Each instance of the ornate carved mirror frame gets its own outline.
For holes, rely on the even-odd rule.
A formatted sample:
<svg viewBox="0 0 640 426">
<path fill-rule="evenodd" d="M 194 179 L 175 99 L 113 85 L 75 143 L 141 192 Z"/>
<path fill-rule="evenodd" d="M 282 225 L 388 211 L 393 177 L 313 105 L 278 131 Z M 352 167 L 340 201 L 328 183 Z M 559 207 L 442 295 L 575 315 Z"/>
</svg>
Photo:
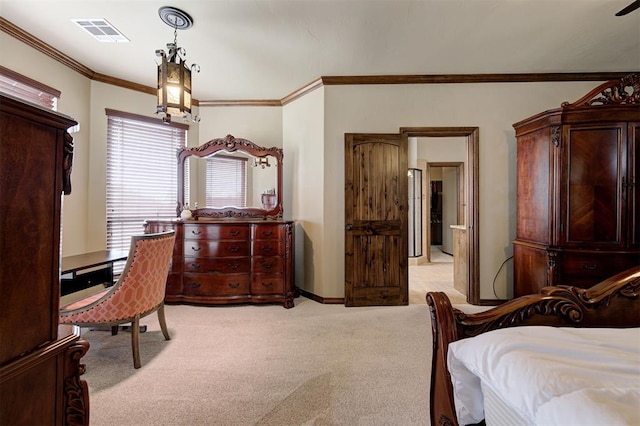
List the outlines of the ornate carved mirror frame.
<svg viewBox="0 0 640 426">
<path fill-rule="evenodd" d="M 191 148 L 183 148 L 178 151 L 178 176 L 177 207 L 176 211 L 178 218 L 185 203 L 185 162 L 191 157 L 205 158 L 221 152 L 231 153 L 236 152 L 241 152 L 260 159 L 270 157 L 275 158 L 276 184 L 275 202 L 271 208 L 263 209 L 252 207 L 208 207 L 192 209 L 192 215 L 194 219 L 203 218 L 235 218 L 239 219 L 258 218 L 281 218 L 283 213 L 282 202 L 282 169 L 283 149 L 275 147 L 267 148 L 259 146 L 248 140 L 228 135 L 224 138 L 213 139 L 197 147 Z"/>
</svg>

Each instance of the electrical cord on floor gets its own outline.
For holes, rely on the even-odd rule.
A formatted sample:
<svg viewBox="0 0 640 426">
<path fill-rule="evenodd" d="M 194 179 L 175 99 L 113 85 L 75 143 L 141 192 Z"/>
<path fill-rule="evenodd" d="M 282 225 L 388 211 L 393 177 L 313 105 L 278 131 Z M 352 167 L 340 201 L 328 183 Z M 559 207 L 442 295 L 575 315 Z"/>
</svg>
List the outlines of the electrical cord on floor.
<svg viewBox="0 0 640 426">
<path fill-rule="evenodd" d="M 503 299 L 501 298 L 497 295 L 495 285 L 498 274 L 499 274 L 506 262 L 513 258 L 513 256 L 511 256 L 506 259 L 503 262 L 500 266 L 494 277 L 492 285 L 494 296 L 495 296 L 497 300 L 504 301 L 509 300 L 507 299 Z"/>
</svg>

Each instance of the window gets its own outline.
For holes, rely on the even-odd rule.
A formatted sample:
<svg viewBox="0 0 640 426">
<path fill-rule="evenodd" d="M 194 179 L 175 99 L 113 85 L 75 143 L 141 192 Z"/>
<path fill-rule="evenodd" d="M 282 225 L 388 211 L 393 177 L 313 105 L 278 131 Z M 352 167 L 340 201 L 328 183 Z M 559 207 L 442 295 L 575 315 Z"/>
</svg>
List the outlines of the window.
<svg viewBox="0 0 640 426">
<path fill-rule="evenodd" d="M 160 120 L 107 109 L 108 122 L 107 139 L 107 249 L 129 249 L 131 235 L 144 233 L 143 224 L 146 219 L 176 217 L 177 168 L 177 150 L 185 146 L 188 126 L 180 123 L 163 124 Z"/>
<path fill-rule="evenodd" d="M 207 207 L 225 207 L 229 206 L 242 207 L 246 207 L 246 170 L 247 158 L 242 158 L 222 155 L 218 155 L 211 158 L 207 159 L 206 172 L 206 203 Z"/>
<path fill-rule="evenodd" d="M 0 66 L 0 92 L 34 103 L 48 109 L 57 110 L 57 101 L 60 96 L 61 92 L 4 67 Z"/>
</svg>

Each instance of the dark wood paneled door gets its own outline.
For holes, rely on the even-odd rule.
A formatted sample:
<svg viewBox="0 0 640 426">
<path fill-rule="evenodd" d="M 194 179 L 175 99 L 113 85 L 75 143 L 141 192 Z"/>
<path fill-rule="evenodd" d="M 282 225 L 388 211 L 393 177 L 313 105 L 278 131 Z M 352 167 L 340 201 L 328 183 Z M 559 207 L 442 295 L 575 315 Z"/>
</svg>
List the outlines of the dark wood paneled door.
<svg viewBox="0 0 640 426">
<path fill-rule="evenodd" d="M 408 305 L 408 219 L 407 134 L 345 134 L 345 306 Z"/>
</svg>

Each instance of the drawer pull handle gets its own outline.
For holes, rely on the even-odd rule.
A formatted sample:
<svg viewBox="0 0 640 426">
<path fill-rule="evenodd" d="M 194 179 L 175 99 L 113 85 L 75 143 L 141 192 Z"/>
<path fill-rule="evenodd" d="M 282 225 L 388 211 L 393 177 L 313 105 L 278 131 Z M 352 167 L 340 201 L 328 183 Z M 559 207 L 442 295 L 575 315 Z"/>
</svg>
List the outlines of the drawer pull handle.
<svg viewBox="0 0 640 426">
<path fill-rule="evenodd" d="M 229 251 L 233 253 L 235 253 L 239 251 L 240 249 L 240 247 L 235 246 L 233 247 L 229 247 Z"/>
<path fill-rule="evenodd" d="M 230 230 L 230 235 L 233 236 L 237 236 L 241 233 L 239 231 L 235 230 L 231 231 Z"/>
<path fill-rule="evenodd" d="M 271 282 L 267 282 L 269 283 L 262 282 L 262 286 L 267 287 L 272 287 L 273 285 L 273 283 Z"/>
<path fill-rule="evenodd" d="M 273 268 L 274 265 L 273 262 L 266 262 L 262 264 L 265 269 L 269 269 Z"/>
<path fill-rule="evenodd" d="M 201 250 L 201 247 L 191 247 L 193 251 L 197 251 L 196 252 Z"/>
<path fill-rule="evenodd" d="M 587 264 L 583 264 L 583 268 L 587 270 L 593 270 L 597 269 L 597 264 L 593 264 L 589 265 Z"/>
<path fill-rule="evenodd" d="M 235 289 L 239 288 L 240 284 L 239 282 L 235 283 L 229 283 L 229 286 L 234 289 Z"/>
<path fill-rule="evenodd" d="M 200 264 L 192 263 L 191 266 L 192 269 L 199 269 L 201 265 Z"/>
<path fill-rule="evenodd" d="M 240 265 L 238 264 L 231 264 L 226 267 L 229 269 L 234 270 L 238 269 Z"/>
<path fill-rule="evenodd" d="M 264 252 L 271 252 L 273 251 L 273 247 L 269 246 L 266 246 L 261 248 L 261 250 Z"/>
<path fill-rule="evenodd" d="M 269 236 L 273 235 L 273 231 L 263 231 L 262 234 L 264 236 Z"/>
<path fill-rule="evenodd" d="M 195 289 L 200 287 L 202 285 L 199 283 L 190 283 L 191 288 Z"/>
<path fill-rule="evenodd" d="M 196 235 L 200 235 L 202 232 L 203 231 L 192 230 L 192 234 Z"/>
</svg>

